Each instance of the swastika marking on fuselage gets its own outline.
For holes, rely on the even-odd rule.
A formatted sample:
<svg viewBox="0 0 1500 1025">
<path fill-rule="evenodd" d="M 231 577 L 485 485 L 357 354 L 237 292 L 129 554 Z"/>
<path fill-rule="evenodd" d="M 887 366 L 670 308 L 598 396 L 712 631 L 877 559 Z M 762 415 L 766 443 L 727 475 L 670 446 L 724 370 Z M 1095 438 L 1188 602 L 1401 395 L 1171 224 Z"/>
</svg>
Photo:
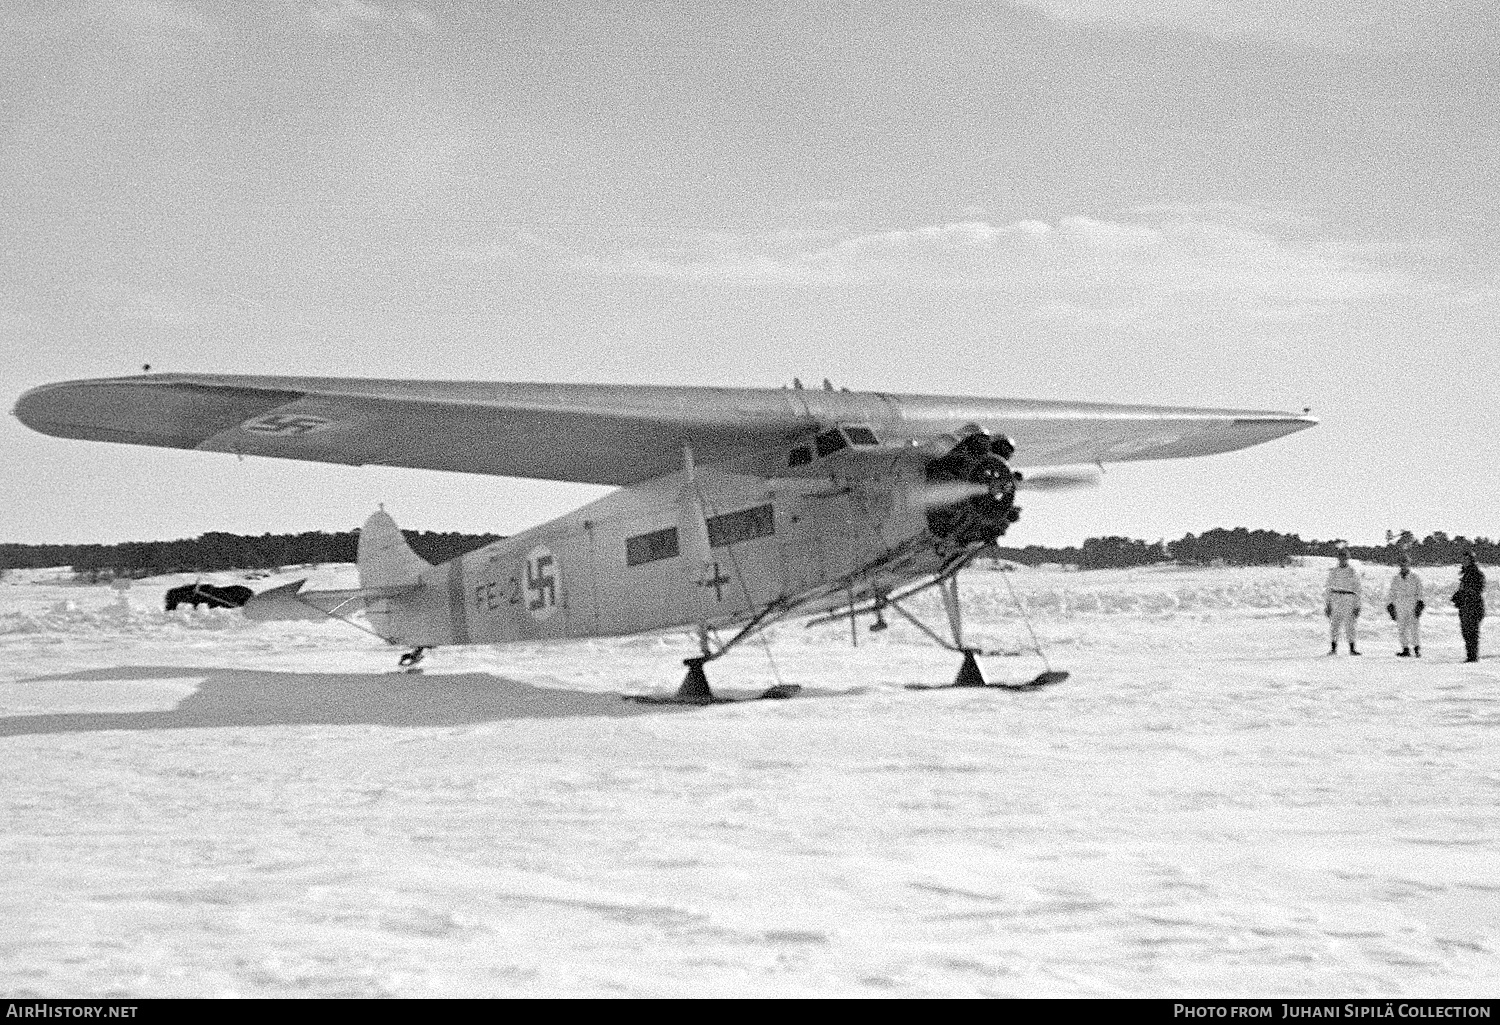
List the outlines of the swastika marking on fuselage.
<svg viewBox="0 0 1500 1025">
<path fill-rule="evenodd" d="M 534 619 L 541 621 L 548 619 L 556 610 L 558 603 L 558 582 L 560 567 L 556 556 L 546 547 L 538 546 L 527 553 L 524 565 L 524 574 L 527 610 Z"/>
</svg>

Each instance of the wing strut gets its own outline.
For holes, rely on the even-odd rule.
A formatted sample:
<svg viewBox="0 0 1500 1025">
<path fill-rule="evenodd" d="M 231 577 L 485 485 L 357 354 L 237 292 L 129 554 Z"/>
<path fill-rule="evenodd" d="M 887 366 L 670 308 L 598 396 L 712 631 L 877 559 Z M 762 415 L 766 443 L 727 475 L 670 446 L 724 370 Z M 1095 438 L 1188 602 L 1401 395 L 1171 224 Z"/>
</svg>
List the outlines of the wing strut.
<svg viewBox="0 0 1500 1025">
<path fill-rule="evenodd" d="M 711 704 L 722 701 L 712 693 L 704 668 L 706 663 L 721 657 L 741 642 L 753 636 L 760 636 L 764 645 L 763 629 L 790 610 L 783 602 L 771 602 L 753 615 L 748 623 L 727 641 L 719 643 L 716 649 L 710 642 L 708 630 L 700 627 L 698 635 L 702 655 L 684 660 L 687 672 L 677 692 L 671 696 L 627 695 L 627 699 L 649 703 Z M 683 570 L 691 584 L 702 585 L 710 560 L 710 545 L 705 516 L 705 503 L 696 474 L 693 448 L 690 443 L 683 443 L 683 470 L 685 483 L 679 507 L 679 532 Z M 800 686 L 783 684 L 768 645 L 766 651 L 776 683 L 757 697 L 777 699 L 789 697 L 801 690 Z M 729 558 L 745 595 L 747 608 L 754 609 L 755 605 L 738 565 L 733 545 L 727 545 Z"/>
</svg>

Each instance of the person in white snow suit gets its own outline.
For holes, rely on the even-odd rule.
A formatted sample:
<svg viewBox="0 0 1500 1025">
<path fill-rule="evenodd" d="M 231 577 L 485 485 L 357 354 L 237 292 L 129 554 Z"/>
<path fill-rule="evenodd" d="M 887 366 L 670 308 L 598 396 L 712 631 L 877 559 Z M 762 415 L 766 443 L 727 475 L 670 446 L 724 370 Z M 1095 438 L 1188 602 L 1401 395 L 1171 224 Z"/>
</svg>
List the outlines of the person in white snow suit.
<svg viewBox="0 0 1500 1025">
<path fill-rule="evenodd" d="M 1356 634 L 1357 620 L 1361 610 L 1361 582 L 1358 572 L 1349 565 L 1348 551 L 1341 550 L 1338 554 L 1338 564 L 1329 571 L 1325 592 L 1325 614 L 1330 620 L 1330 654 L 1337 654 L 1340 633 L 1347 639 L 1350 655 L 1359 655 L 1356 645 Z"/>
<path fill-rule="evenodd" d="M 1403 553 L 1398 560 L 1399 569 L 1392 579 L 1387 592 L 1387 612 L 1397 624 L 1401 649 L 1397 657 L 1421 657 L 1419 621 L 1425 607 L 1422 582 L 1419 575 L 1411 571 L 1409 557 Z"/>
</svg>

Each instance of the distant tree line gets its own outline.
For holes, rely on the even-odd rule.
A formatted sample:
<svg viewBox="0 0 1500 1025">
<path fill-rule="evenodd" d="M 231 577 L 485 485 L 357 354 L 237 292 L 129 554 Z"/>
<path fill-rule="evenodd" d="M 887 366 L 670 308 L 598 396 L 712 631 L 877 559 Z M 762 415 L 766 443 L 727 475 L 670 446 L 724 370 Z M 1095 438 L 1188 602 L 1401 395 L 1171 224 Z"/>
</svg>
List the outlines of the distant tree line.
<svg viewBox="0 0 1500 1025">
<path fill-rule="evenodd" d="M 291 565 L 354 562 L 359 534 L 355 531 L 331 533 L 325 532 L 256 536 L 211 532 L 189 540 L 103 544 L 0 544 L 0 570 L 65 566 L 95 576 L 147 576 L 173 572 L 202 572 L 235 569 L 270 569 Z M 431 563 L 443 562 L 500 539 L 503 535 L 405 530 L 403 535 L 416 553 Z"/>
<path fill-rule="evenodd" d="M 38 545 L 0 543 L 0 570 L 64 566 L 95 576 L 147 576 L 172 572 L 204 572 L 237 569 L 265 569 L 313 563 L 345 563 L 355 561 L 358 530 L 338 533 L 318 532 L 256 536 L 211 532 L 193 539 L 112 544 Z M 996 547 L 994 555 L 1030 566 L 1052 563 L 1076 565 L 1083 569 L 1120 568 L 1167 562 L 1196 565 L 1281 565 L 1301 555 L 1334 556 L 1345 543 L 1339 540 L 1305 540 L 1294 534 L 1241 528 L 1216 528 L 1199 535 L 1188 533 L 1178 540 L 1149 542 L 1120 536 L 1087 538 L 1081 546 Z M 1459 562 L 1464 552 L 1472 549 L 1481 563 L 1500 564 L 1500 543 L 1481 536 L 1472 540 L 1435 531 L 1419 541 L 1411 531 L 1389 532 L 1385 545 L 1348 545 L 1351 557 L 1365 562 L 1394 564 L 1401 551 L 1408 552 L 1414 565 L 1451 565 Z M 501 539 L 502 535 L 403 530 L 412 549 L 429 562 L 440 563 Z"/>
<path fill-rule="evenodd" d="M 996 547 L 998 557 L 1033 566 L 1048 563 L 1072 564 L 1084 569 L 1131 567 L 1169 561 L 1189 565 L 1285 565 L 1292 557 L 1308 555 L 1334 556 L 1345 546 L 1353 559 L 1374 563 L 1394 564 L 1402 552 L 1408 553 L 1414 565 L 1452 565 L 1459 562 L 1464 552 L 1472 550 L 1480 563 L 1500 563 L 1500 543 L 1484 537 L 1470 539 L 1438 531 L 1418 540 L 1411 531 L 1389 532 L 1385 545 L 1347 545 L 1343 540 L 1302 540 L 1298 535 L 1239 527 L 1231 529 L 1215 528 L 1198 535 L 1190 533 L 1175 541 L 1160 540 L 1154 543 L 1118 536 L 1087 539 L 1082 546 L 1053 547 L 1030 545 L 1022 548 Z"/>
</svg>

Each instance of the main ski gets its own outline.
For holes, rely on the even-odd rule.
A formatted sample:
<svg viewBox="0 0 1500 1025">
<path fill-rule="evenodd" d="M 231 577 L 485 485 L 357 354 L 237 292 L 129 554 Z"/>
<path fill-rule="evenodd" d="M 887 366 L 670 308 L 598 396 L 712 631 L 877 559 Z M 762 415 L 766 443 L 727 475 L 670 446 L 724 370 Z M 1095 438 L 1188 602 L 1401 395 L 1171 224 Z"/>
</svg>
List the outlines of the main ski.
<svg viewBox="0 0 1500 1025">
<path fill-rule="evenodd" d="M 624 700 L 642 704 L 659 705 L 705 705 L 739 703 L 762 700 L 780 700 L 793 697 L 803 689 L 799 684 L 777 684 L 758 694 L 742 697 L 728 697 L 715 694 L 707 697 L 684 697 L 677 694 L 622 694 Z"/>
<path fill-rule="evenodd" d="M 905 689 L 921 691 L 952 689 L 1026 691 L 1034 691 L 1067 680 L 1070 674 L 1066 671 L 1058 670 L 1048 670 L 1029 681 L 1018 683 L 993 683 L 989 682 L 975 683 L 958 682 L 943 684 L 908 684 Z"/>
</svg>

